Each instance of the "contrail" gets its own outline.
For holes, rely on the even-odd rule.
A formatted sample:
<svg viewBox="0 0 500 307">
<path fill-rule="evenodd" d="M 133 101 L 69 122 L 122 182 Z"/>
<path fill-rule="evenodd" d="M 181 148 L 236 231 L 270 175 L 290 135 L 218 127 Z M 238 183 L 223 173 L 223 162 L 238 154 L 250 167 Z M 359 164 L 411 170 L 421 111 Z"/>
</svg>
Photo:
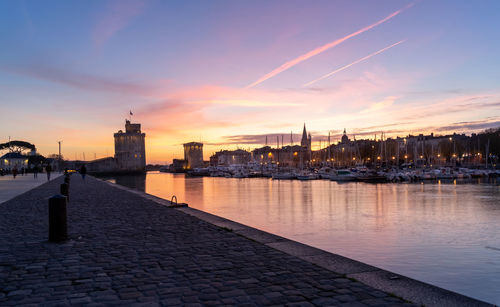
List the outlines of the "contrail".
<svg viewBox="0 0 500 307">
<path fill-rule="evenodd" d="M 413 2 L 405 7 L 392 13 L 383 19 L 376 22 L 344 37 L 319 47 L 308 52 L 298 57 L 283 64 L 277 68 L 265 75 L 260 78 L 256 81 L 247 86 L 246 88 L 250 88 L 255 86 L 270 78 L 304 61 L 325 51 L 338 45 L 347 40 L 371 29 L 387 21 L 401 13 L 403 11 L 413 6 Z"/>
<path fill-rule="evenodd" d="M 305 84 L 302 86 L 304 87 L 308 86 L 319 81 L 337 73 L 354 65 L 370 58 L 387 50 L 404 42 L 406 40 L 402 40 L 398 42 L 382 49 L 369 55 L 355 61 L 351 63 L 333 71 L 319 78 Z"/>
</svg>

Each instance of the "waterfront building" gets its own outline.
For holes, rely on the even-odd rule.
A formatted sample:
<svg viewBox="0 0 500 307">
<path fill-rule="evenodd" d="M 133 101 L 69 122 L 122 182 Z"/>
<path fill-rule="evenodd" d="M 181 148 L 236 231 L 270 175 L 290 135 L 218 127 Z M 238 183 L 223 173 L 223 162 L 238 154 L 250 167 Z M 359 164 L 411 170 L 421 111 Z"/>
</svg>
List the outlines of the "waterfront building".
<svg viewBox="0 0 500 307">
<path fill-rule="evenodd" d="M 11 170 L 15 168 L 19 169 L 24 168 L 30 168 L 36 164 L 39 164 L 47 159 L 37 154 L 35 145 L 25 141 L 13 140 L 14 141 L 10 141 L 0 144 L 0 150 L 8 150 L 9 152 L 5 154 L 0 157 L 0 169 L 7 170 Z M 29 149 L 29 153 L 25 152 Z"/>
<path fill-rule="evenodd" d="M 170 166 L 170 171 L 176 173 L 181 173 L 186 172 L 186 161 L 182 159 L 173 159 L 172 163 Z"/>
<path fill-rule="evenodd" d="M 214 166 L 218 166 L 218 165 L 222 166 L 237 165 L 246 164 L 251 161 L 251 153 L 247 151 L 240 149 L 231 151 L 227 150 L 220 151 L 216 153 L 210 157 L 210 165 Z"/>
<path fill-rule="evenodd" d="M 118 170 L 123 171 L 145 171 L 146 162 L 145 155 L 145 133 L 141 133 L 141 124 L 136 123 L 132 123 L 128 120 L 126 120 L 125 127 L 125 133 L 121 130 L 114 134 L 115 146 L 115 158 Z"/>
<path fill-rule="evenodd" d="M 16 167 L 19 171 L 22 168 L 27 168 L 28 166 L 28 156 L 22 154 L 18 152 L 11 152 L 4 154 L 0 159 L 0 169 L 8 170 L 12 170 Z"/>
<path fill-rule="evenodd" d="M 297 167 L 302 167 L 306 163 L 308 158 L 310 154 L 309 150 L 305 147 L 297 145 L 291 145 L 280 148 L 273 148 L 266 146 L 252 150 L 252 161 L 259 164 L 278 164 L 282 166 Z"/>
<path fill-rule="evenodd" d="M 187 143 L 183 144 L 184 148 L 184 159 L 186 162 L 186 169 L 200 168 L 204 166 L 203 157 L 203 145 L 202 143 L 194 142 L 189 142 L 191 143 Z"/>
</svg>

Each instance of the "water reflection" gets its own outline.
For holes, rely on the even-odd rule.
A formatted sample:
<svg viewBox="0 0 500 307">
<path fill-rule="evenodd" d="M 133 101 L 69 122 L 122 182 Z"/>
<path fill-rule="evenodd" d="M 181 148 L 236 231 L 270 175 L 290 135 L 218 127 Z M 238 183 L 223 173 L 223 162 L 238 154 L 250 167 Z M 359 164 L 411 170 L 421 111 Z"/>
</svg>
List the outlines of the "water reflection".
<svg viewBox="0 0 500 307">
<path fill-rule="evenodd" d="M 128 175 L 116 175 L 111 178 L 107 177 L 103 178 L 111 181 L 114 183 L 127 187 L 138 190 L 142 192 L 146 192 L 146 174 L 137 174 L 132 176 Z"/>
<path fill-rule="evenodd" d="M 200 177 L 196 178 L 186 178 L 182 175 L 158 173 L 148 173 L 146 177 L 116 178 L 117 183 L 144 190 L 148 193 L 168 199 L 174 194 L 182 202 L 186 202 L 192 207 L 231 219 L 260 229 L 381 267 L 467 295 L 500 305 L 500 224 L 500 188 L 497 181 L 478 184 L 464 184 L 460 181 L 441 182 L 420 184 L 392 184 L 338 183 L 322 180 L 302 182 L 298 181 L 274 181 L 262 178 L 245 179 Z"/>
</svg>

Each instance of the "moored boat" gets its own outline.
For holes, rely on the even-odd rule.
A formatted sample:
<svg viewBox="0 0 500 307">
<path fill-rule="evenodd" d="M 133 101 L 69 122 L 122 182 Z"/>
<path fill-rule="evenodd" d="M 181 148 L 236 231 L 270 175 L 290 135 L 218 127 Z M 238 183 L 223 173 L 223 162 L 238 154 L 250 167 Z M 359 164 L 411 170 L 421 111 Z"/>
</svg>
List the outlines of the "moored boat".
<svg viewBox="0 0 500 307">
<path fill-rule="evenodd" d="M 341 169 L 343 170 L 337 170 L 333 172 L 334 173 L 330 175 L 330 180 L 335 181 L 339 181 L 343 182 L 348 181 L 355 181 L 356 179 L 356 175 L 354 175 L 351 171 L 346 169 Z"/>
</svg>

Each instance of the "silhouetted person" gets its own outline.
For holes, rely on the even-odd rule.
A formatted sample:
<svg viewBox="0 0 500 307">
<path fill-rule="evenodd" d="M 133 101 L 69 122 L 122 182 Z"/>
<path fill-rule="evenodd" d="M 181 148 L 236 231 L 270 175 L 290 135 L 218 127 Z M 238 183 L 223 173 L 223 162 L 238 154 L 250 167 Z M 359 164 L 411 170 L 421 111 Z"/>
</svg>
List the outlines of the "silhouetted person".
<svg viewBox="0 0 500 307">
<path fill-rule="evenodd" d="M 13 171 L 12 169 L 13 178 L 15 179 L 18 173 L 17 167 L 14 167 Z"/>
<path fill-rule="evenodd" d="M 50 181 L 50 177 L 52 169 L 51 165 L 49 164 L 48 163 L 45 169 L 47 173 L 47 181 Z"/>
<path fill-rule="evenodd" d="M 80 173 L 82 177 L 83 180 L 85 180 L 85 175 L 86 177 L 87 170 L 85 166 L 86 165 L 82 165 L 82 167 L 80 169 Z"/>
<path fill-rule="evenodd" d="M 34 178 L 37 178 L 38 174 L 38 167 L 39 166 L 35 165 L 34 164 L 33 171 Z"/>
<path fill-rule="evenodd" d="M 23 166 L 21 169 L 21 173 L 24 177 L 25 173 L 25 169 Z"/>
</svg>

